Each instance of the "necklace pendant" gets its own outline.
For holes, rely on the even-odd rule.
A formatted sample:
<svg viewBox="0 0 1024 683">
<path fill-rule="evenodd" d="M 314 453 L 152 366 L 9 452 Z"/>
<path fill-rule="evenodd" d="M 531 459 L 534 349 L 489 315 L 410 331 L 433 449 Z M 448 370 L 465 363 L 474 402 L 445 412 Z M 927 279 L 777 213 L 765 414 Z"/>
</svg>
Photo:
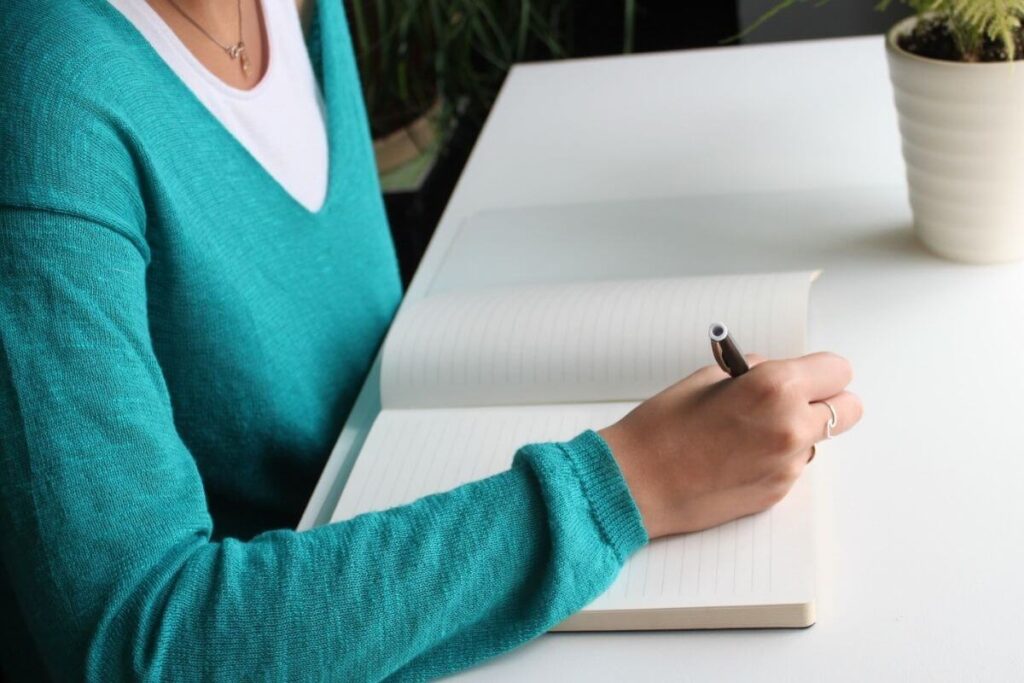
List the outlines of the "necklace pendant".
<svg viewBox="0 0 1024 683">
<path fill-rule="evenodd" d="M 250 67 L 250 61 L 246 50 L 244 44 L 240 42 L 238 45 L 240 49 L 239 50 L 239 57 L 242 70 L 244 75 L 247 76 L 249 75 Z"/>
<path fill-rule="evenodd" d="M 250 67 L 250 60 L 249 60 L 244 42 L 240 41 L 229 48 L 227 52 L 231 59 L 239 59 L 243 74 L 248 75 Z"/>
</svg>

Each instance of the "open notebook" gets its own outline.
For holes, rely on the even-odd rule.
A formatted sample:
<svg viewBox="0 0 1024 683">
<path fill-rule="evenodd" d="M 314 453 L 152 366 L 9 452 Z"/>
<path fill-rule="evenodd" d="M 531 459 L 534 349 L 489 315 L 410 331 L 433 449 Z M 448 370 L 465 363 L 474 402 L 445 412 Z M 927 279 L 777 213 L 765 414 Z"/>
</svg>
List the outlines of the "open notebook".
<svg viewBox="0 0 1024 683">
<path fill-rule="evenodd" d="M 331 520 L 335 521 L 402 504 L 507 469 L 518 447 L 529 442 L 569 439 L 587 428 L 597 429 L 614 422 L 638 402 L 712 360 L 707 334 L 710 321 L 725 320 L 743 347 L 769 357 L 795 356 L 804 352 L 808 294 L 814 272 L 612 281 L 458 291 L 426 297 L 403 308 L 385 341 L 381 370 L 382 411 L 371 429 Z M 765 512 L 698 533 L 656 540 L 635 554 L 606 593 L 559 626 L 557 630 L 598 630 L 808 626 L 814 621 L 814 547 L 812 474 L 810 470 L 780 504 Z"/>
</svg>

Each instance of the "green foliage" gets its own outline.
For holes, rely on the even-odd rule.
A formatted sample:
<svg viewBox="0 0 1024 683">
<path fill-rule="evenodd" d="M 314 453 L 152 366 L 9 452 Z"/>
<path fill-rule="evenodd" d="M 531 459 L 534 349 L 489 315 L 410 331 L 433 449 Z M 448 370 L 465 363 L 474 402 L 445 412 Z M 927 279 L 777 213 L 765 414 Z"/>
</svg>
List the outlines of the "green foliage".
<svg viewBox="0 0 1024 683">
<path fill-rule="evenodd" d="M 977 53 L 985 37 L 1002 44 L 1010 60 L 1015 58 L 1015 43 L 1014 34 L 1020 27 L 1021 18 L 1024 14 L 1024 0 L 943 0 L 935 10 L 946 18 L 958 40 L 964 54 L 968 57 Z"/>
<path fill-rule="evenodd" d="M 572 55 L 572 13 L 579 3 L 574 0 L 346 0 L 373 136 L 388 134 L 421 116 L 439 96 L 450 116 L 453 107 L 459 107 L 461 117 L 479 121 L 486 115 L 508 70 L 514 63 L 528 60 L 565 57 Z M 631 51 L 635 0 L 624 0 L 624 50 Z"/>
<path fill-rule="evenodd" d="M 946 22 L 957 41 L 965 60 L 974 62 L 986 39 L 1001 43 L 1009 60 L 1013 60 L 1015 56 L 1015 35 L 1020 28 L 1024 10 L 1024 0 L 899 0 L 920 15 L 931 14 Z M 810 2 L 816 6 L 823 4 L 829 0 L 782 0 L 763 14 L 744 31 L 745 35 L 782 11 L 796 5 Z M 884 12 L 894 0 L 877 0 L 875 8 Z"/>
</svg>

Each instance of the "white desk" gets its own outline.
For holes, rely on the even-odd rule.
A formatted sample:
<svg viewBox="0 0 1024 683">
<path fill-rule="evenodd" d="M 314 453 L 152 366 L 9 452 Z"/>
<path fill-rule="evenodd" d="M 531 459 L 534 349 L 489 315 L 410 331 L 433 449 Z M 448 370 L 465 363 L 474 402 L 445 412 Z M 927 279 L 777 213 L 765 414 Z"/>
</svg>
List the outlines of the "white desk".
<svg viewBox="0 0 1024 683">
<path fill-rule="evenodd" d="M 715 194 L 732 216 L 749 216 L 752 223 L 733 227 L 729 239 L 745 238 L 748 246 L 726 259 L 707 231 L 694 228 L 693 247 L 676 259 L 654 256 L 647 265 L 654 274 L 824 267 L 825 274 L 812 293 L 810 347 L 834 349 L 852 359 L 867 412 L 862 426 L 830 447 L 825 523 L 831 541 L 823 545 L 818 623 L 806 631 L 551 634 L 462 676 L 490 680 L 895 680 L 1021 680 L 1024 671 L 1024 475 L 1024 447 L 1019 410 L 1024 374 L 1024 270 L 1021 266 L 966 267 L 931 258 L 910 238 L 897 131 L 880 37 L 521 66 L 512 71 L 410 288 L 409 298 L 423 296 L 464 218 L 490 208 L 611 202 L 606 211 L 584 208 L 531 210 L 536 223 L 584 233 L 589 215 L 632 216 L 655 222 L 669 213 L 713 212 Z M 376 376 L 370 377 L 303 521 L 303 528 L 326 518 L 379 403 Z M 541 234 L 537 225 L 507 242 L 510 248 L 528 249 Z"/>
</svg>

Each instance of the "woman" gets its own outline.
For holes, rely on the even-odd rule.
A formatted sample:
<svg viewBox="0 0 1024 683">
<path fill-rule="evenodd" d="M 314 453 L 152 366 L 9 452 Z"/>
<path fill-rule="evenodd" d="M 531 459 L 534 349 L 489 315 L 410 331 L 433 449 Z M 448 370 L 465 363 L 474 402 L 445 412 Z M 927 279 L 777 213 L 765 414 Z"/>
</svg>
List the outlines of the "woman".
<svg viewBox="0 0 1024 683">
<path fill-rule="evenodd" d="M 465 668 L 542 633 L 604 591 L 628 556 L 652 537 L 700 529 L 764 509 L 783 497 L 823 436 L 827 401 L 840 413 L 840 432 L 860 419 L 860 402 L 849 392 L 850 366 L 830 353 L 758 364 L 743 378 L 723 383 L 721 371 L 707 367 L 647 401 L 620 422 L 564 443 L 523 446 L 509 471 L 414 504 L 301 533 L 291 532 L 400 300 L 398 275 L 382 209 L 356 72 L 340 0 L 206 2 L 202 0 L 13 0 L 0 16 L 0 474 L 0 598 L 5 670 L 11 679 L 423 679 Z"/>
</svg>

